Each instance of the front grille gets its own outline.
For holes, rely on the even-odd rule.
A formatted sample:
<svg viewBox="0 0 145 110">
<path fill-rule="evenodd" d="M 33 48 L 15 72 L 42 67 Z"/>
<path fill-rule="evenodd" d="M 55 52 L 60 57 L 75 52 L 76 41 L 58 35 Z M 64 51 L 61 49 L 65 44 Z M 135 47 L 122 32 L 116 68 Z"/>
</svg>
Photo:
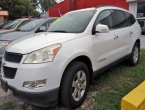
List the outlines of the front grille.
<svg viewBox="0 0 145 110">
<path fill-rule="evenodd" d="M 5 52 L 5 53 L 4 57 L 6 61 L 18 63 L 20 63 L 21 60 L 23 56 L 22 54 L 17 53 Z"/>
<path fill-rule="evenodd" d="M 13 79 L 14 79 L 17 69 L 16 68 L 12 68 L 3 66 L 4 77 L 6 78 Z"/>
</svg>

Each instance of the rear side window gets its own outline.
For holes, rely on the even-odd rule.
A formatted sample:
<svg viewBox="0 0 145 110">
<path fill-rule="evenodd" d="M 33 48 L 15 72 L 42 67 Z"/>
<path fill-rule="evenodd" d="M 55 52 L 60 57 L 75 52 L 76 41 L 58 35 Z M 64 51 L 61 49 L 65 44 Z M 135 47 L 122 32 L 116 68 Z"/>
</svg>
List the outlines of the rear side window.
<svg viewBox="0 0 145 110">
<path fill-rule="evenodd" d="M 112 28 L 114 29 L 126 27 L 128 26 L 128 23 L 124 14 L 123 11 L 117 10 L 111 10 L 111 14 L 113 19 L 113 24 Z"/>
<path fill-rule="evenodd" d="M 95 27 L 99 24 L 103 24 L 108 26 L 110 30 L 111 29 L 117 29 L 127 27 L 133 25 L 136 21 L 133 15 L 127 12 L 119 10 L 115 10 L 111 9 L 113 10 L 107 10 L 103 11 L 99 14 L 95 23 Z"/>
<path fill-rule="evenodd" d="M 126 20 L 128 24 L 128 26 L 129 26 L 133 25 L 136 21 L 133 15 L 127 12 L 123 12 L 126 18 Z"/>
<path fill-rule="evenodd" d="M 106 10 L 102 12 L 101 12 L 98 17 L 95 23 L 95 27 L 99 24 L 107 25 L 109 28 L 112 28 L 113 24 L 113 22 L 110 10 Z"/>
</svg>

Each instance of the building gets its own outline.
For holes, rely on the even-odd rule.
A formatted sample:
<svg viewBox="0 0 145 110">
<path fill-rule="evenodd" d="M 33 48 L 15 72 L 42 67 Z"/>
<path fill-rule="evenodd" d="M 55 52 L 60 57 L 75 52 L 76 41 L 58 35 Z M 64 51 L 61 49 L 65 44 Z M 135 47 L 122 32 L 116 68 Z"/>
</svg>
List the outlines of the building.
<svg viewBox="0 0 145 110">
<path fill-rule="evenodd" d="M 75 10 L 84 8 L 95 7 L 101 5 L 111 5 L 121 7 L 127 9 L 137 17 L 145 17 L 145 0 L 73 0 L 71 1 L 73 2 L 69 2 L 72 0 L 65 0 L 64 1 L 54 6 L 49 8 L 48 10 L 49 16 L 53 17 L 57 17 L 62 15 L 71 10 Z"/>
<path fill-rule="evenodd" d="M 7 20 L 9 13 L 8 15 L 8 11 L 0 11 L 0 21 L 4 21 Z"/>
<path fill-rule="evenodd" d="M 127 3 L 129 3 L 129 11 L 134 14 L 137 18 L 144 17 L 145 17 L 145 0 L 126 0 Z"/>
</svg>

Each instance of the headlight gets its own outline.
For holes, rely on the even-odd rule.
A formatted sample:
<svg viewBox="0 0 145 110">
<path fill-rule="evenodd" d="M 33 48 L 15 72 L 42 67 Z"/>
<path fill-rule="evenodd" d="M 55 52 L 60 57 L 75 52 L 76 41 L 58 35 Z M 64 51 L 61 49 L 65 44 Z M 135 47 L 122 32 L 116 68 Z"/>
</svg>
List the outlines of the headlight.
<svg viewBox="0 0 145 110">
<path fill-rule="evenodd" d="M 27 55 L 27 56 L 24 62 L 26 64 L 33 64 L 44 63 L 53 61 L 54 58 L 57 53 L 61 47 L 61 44 L 55 44 L 50 46 L 49 46 L 41 49 L 33 52 Z"/>
</svg>

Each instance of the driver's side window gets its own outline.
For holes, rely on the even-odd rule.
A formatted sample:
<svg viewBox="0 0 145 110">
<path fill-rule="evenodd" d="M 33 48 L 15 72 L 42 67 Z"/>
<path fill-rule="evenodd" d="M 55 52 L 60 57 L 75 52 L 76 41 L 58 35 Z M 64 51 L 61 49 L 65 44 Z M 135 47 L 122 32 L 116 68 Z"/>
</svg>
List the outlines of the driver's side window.
<svg viewBox="0 0 145 110">
<path fill-rule="evenodd" d="M 110 10 L 107 10 L 103 11 L 99 14 L 95 23 L 95 27 L 99 24 L 107 25 L 109 28 L 110 30 L 113 26 L 113 22 L 111 14 L 111 11 Z"/>
</svg>

